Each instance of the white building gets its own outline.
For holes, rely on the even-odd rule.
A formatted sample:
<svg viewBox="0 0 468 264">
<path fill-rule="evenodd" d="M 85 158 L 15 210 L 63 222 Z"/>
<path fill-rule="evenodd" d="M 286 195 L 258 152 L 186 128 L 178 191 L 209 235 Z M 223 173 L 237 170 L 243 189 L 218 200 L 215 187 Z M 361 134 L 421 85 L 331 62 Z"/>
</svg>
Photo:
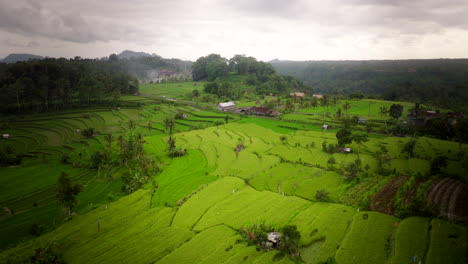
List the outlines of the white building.
<svg viewBox="0 0 468 264">
<path fill-rule="evenodd" d="M 219 103 L 217 107 L 219 109 L 217 110 L 224 111 L 229 110 L 235 107 L 235 103 L 232 101 L 228 101 L 230 102 Z"/>
</svg>

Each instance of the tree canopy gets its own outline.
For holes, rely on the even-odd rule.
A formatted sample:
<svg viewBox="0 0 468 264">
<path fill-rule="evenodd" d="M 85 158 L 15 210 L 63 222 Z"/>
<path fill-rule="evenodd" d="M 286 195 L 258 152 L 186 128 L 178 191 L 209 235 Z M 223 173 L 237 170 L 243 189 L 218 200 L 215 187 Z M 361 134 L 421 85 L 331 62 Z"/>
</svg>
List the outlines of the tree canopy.
<svg viewBox="0 0 468 264">
<path fill-rule="evenodd" d="M 121 65 L 110 60 L 85 60 L 78 58 L 68 60 L 62 59 L 49 59 L 20 62 L 14 64 L 2 65 L 0 72 L 0 99 L 1 103 L 0 112 L 16 112 L 47 111 L 53 109 L 64 109 L 76 105 L 89 105 L 109 99 L 118 100 L 122 94 L 132 94 L 139 91 L 139 84 L 136 78 L 126 74 L 121 70 Z"/>
</svg>

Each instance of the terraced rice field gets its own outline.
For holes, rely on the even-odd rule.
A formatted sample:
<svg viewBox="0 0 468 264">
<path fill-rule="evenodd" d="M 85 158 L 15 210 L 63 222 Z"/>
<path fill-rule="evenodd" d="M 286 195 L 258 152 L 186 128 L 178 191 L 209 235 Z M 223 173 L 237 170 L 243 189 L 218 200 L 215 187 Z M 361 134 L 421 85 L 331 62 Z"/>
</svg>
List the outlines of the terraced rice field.
<svg viewBox="0 0 468 264">
<path fill-rule="evenodd" d="M 275 250 L 269 252 L 258 250 L 243 239 L 239 232 L 243 227 L 261 223 L 277 227 L 294 224 L 302 235 L 298 246 L 303 263 L 410 263 L 415 256 L 426 263 L 466 263 L 468 232 L 467 227 L 442 220 L 417 217 L 402 219 L 376 212 L 363 211 L 362 200 L 375 193 L 393 178 L 377 175 L 379 165 L 375 155 L 382 144 L 387 147 L 393 161 L 385 166 L 395 167 L 396 173 L 410 176 L 427 173 L 433 153 L 448 153 L 449 162 L 459 164 L 457 158 L 442 141 L 420 138 L 416 146 L 416 158 L 408 159 L 400 150 L 408 139 L 391 137 L 373 137 L 361 146 L 360 157 L 364 166 L 368 165 L 365 175 L 351 182 L 344 179 L 339 169 L 358 159 L 357 153 L 345 154 L 341 153 L 329 154 L 321 150 L 323 142 L 336 143 L 335 131 L 322 131 L 319 126 L 261 118 L 229 115 L 229 123 L 225 123 L 225 113 L 213 112 L 186 105 L 161 104 L 144 106 L 140 109 L 126 109 L 88 112 L 84 114 L 73 113 L 20 121 L 8 131 L 18 136 L 10 142 L 26 153 L 37 155 L 16 168 L 1 168 L 0 172 L 9 176 L 0 179 L 0 200 L 19 213 L 1 221 L 0 237 L 19 237 L 14 241 L 0 238 L 0 247 L 6 248 L 24 238 L 28 240 L 0 253 L 0 264 L 12 259 L 19 260 L 30 255 L 33 249 L 52 243 L 58 244 L 66 262 L 74 263 L 294 263 L 288 256 Z M 162 172 L 154 176 L 143 189 L 112 202 L 120 193 L 121 179 L 108 180 L 97 172 L 62 164 L 60 160 L 64 153 L 75 159 L 86 159 L 105 144 L 104 133 L 116 134 L 129 129 L 128 120 L 136 121 L 135 132 L 144 134 L 146 152 L 157 157 L 161 164 Z M 28 230 L 32 224 L 53 222 L 59 208 L 54 199 L 54 184 L 61 171 L 67 171 L 75 180 L 84 183 L 85 189 L 79 196 L 78 215 L 57 229 L 32 240 Z M 166 147 L 167 133 L 162 120 L 180 111 L 189 115 L 188 119 L 178 119 L 174 130 L 177 147 L 188 150 L 186 157 L 168 158 Z M 450 204 L 460 185 L 451 180 L 435 181 L 429 194 L 432 200 Z M 75 130 L 95 127 L 102 134 L 85 140 Z M 328 191 L 329 202 L 318 202 L 316 195 L 318 190 Z M 7 186 L 11 178 L 20 179 L 22 186 Z M 463 178 L 463 170 L 450 168 L 450 172 Z M 194 87 L 183 86 L 173 93 L 180 95 L 182 90 Z M 332 167 L 327 163 L 332 156 L 337 161 Z M 32 206 L 39 194 L 45 198 Z M 234 151 L 239 144 L 244 146 L 239 152 Z M 357 149 L 357 144 L 350 144 L 351 148 Z"/>
<path fill-rule="evenodd" d="M 0 254 L 0 262 L 4 261 L 10 256 L 19 256 L 33 247 L 46 244 L 53 239 L 64 251 L 65 260 L 74 263 L 107 263 L 110 259 L 114 262 L 197 263 L 217 263 L 222 262 L 235 263 L 240 260 L 249 263 L 271 263 L 275 260 L 286 263 L 293 263 L 290 259 L 274 251 L 270 252 L 257 251 L 254 246 L 248 246 L 238 233 L 239 229 L 248 224 L 263 222 L 279 226 L 287 223 L 296 224 L 301 234 L 301 256 L 305 263 L 321 263 L 329 259 L 335 259 L 336 263 L 385 263 L 390 260 L 395 263 L 401 260 L 407 260 L 413 254 L 420 254 L 430 263 L 463 263 L 465 251 L 461 251 L 466 242 L 466 228 L 439 220 L 432 220 L 432 232 L 428 226 L 429 219 L 421 218 L 411 218 L 400 222 L 397 218 L 374 212 L 358 212 L 353 208 L 342 205 L 312 202 L 294 197 L 256 190 L 247 185 L 240 178 L 224 177 L 209 184 L 192 196 L 176 210 L 169 207 L 151 207 L 152 190 L 141 190 L 114 202 L 77 217 L 59 229 Z M 453 262 L 444 262 L 437 256 L 447 256 L 446 254 L 453 256 Z M 416 247 L 411 241 L 420 241 L 420 246 Z M 395 255 L 401 247 L 406 248 Z M 431 239 L 428 239 L 429 230 Z"/>
</svg>

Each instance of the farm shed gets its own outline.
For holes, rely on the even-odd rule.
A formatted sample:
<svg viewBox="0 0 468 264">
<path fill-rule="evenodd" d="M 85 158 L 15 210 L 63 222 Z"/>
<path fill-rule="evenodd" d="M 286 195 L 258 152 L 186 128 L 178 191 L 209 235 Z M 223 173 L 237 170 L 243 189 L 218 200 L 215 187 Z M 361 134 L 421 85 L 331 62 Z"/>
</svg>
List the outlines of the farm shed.
<svg viewBox="0 0 468 264">
<path fill-rule="evenodd" d="M 322 94 L 321 94 L 313 94 L 312 96 L 319 99 L 324 97 L 323 96 Z"/>
<path fill-rule="evenodd" d="M 340 148 L 339 150 L 344 153 L 351 153 L 352 151 L 352 149 L 350 148 Z"/>
<path fill-rule="evenodd" d="M 232 101 L 228 101 L 230 102 L 219 103 L 218 106 L 218 110 L 225 111 L 229 110 L 235 107 L 235 103 Z"/>
<path fill-rule="evenodd" d="M 1 136 L 5 139 L 7 139 L 11 137 L 11 134 L 4 134 Z"/>
<path fill-rule="evenodd" d="M 329 126 L 330 125 L 324 124 L 322 127 L 322 129 L 327 130 Z"/>
<path fill-rule="evenodd" d="M 277 247 L 279 244 L 281 237 L 281 233 L 277 232 L 269 232 L 267 235 L 268 241 L 272 243 L 273 245 L 273 246 Z"/>
<path fill-rule="evenodd" d="M 366 119 L 364 118 L 359 118 L 358 121 L 360 123 L 365 123 L 366 121 Z"/>
</svg>

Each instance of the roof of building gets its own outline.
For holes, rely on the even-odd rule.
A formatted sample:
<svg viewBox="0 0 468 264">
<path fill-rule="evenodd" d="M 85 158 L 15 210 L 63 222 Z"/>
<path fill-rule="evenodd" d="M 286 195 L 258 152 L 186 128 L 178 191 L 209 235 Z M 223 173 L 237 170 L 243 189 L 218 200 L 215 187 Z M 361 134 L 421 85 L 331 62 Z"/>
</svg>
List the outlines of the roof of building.
<svg viewBox="0 0 468 264">
<path fill-rule="evenodd" d="M 351 148 L 340 148 L 340 151 L 345 152 L 351 152 Z"/>
<path fill-rule="evenodd" d="M 219 103 L 219 106 L 222 107 L 228 107 L 235 106 L 235 103 L 232 101 L 228 101 L 230 102 Z"/>
<path fill-rule="evenodd" d="M 259 113 L 267 114 L 273 111 L 273 110 L 270 109 L 265 107 L 253 107 L 249 110 L 252 112 Z"/>
<path fill-rule="evenodd" d="M 289 96 L 295 96 L 304 97 L 305 95 L 305 93 L 301 92 L 294 92 L 289 94 L 291 95 Z"/>
<path fill-rule="evenodd" d="M 314 94 L 312 96 L 317 98 L 321 98 L 324 96 L 321 94 Z"/>
<path fill-rule="evenodd" d="M 274 243 L 278 243 L 281 237 L 281 233 L 277 232 L 269 232 L 268 235 L 268 241 L 270 241 Z"/>
</svg>

